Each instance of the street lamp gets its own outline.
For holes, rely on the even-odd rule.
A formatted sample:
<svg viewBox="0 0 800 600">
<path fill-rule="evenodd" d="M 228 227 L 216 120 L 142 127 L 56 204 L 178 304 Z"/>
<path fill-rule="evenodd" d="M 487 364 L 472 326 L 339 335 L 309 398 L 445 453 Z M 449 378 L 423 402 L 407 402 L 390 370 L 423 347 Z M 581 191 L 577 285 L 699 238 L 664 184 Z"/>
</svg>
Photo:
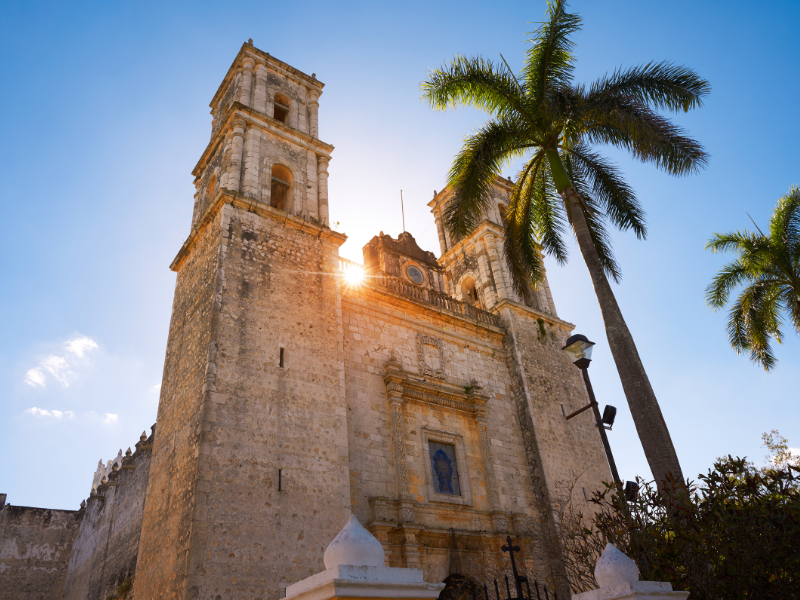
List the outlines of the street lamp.
<svg viewBox="0 0 800 600">
<path fill-rule="evenodd" d="M 606 433 L 606 426 L 609 430 L 613 424 L 616 414 L 616 408 L 612 406 L 606 406 L 602 417 L 595 398 L 588 374 L 588 368 L 591 362 L 592 349 L 595 344 L 583 335 L 577 334 L 570 337 L 563 348 L 577 367 L 581 370 L 590 401 L 588 405 L 566 416 L 567 421 L 587 410 L 592 409 L 605 451 L 614 481 L 621 494 L 623 489 L 617 470 Z"/>
</svg>

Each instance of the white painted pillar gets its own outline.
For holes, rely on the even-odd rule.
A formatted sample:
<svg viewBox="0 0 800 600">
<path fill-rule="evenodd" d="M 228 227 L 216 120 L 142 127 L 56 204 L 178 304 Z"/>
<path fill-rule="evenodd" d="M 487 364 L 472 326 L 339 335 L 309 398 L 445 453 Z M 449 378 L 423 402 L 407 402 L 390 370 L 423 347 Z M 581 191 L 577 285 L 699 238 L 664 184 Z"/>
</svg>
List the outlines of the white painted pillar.
<svg viewBox="0 0 800 600">
<path fill-rule="evenodd" d="M 244 178 L 243 193 L 247 196 L 254 199 L 260 199 L 259 186 L 260 149 L 261 145 L 261 131 L 256 127 L 251 127 L 246 130 L 244 156 Z"/>
<path fill-rule="evenodd" d="M 242 164 L 243 146 L 243 140 L 246 128 L 245 121 L 237 119 L 234 123 L 231 144 L 231 152 L 227 185 L 228 189 L 236 192 L 240 192 L 240 184 Z"/>
<path fill-rule="evenodd" d="M 318 156 L 317 159 L 318 198 L 319 218 L 323 225 L 328 226 L 329 222 L 328 195 L 328 173 L 327 169 L 329 161 L 329 157 L 323 156 Z"/>
<path fill-rule="evenodd" d="M 308 107 L 310 124 L 309 133 L 313 138 L 319 138 L 318 125 L 319 92 L 315 89 L 313 89 L 308 91 Z"/>
<path fill-rule="evenodd" d="M 267 83 L 268 71 L 266 65 L 259 64 L 256 69 L 256 85 L 253 100 L 253 108 L 263 113 L 266 113 L 267 101 Z"/>
<path fill-rule="evenodd" d="M 251 106 L 251 96 L 253 73 L 254 61 L 249 58 L 245 58 L 243 62 L 241 74 L 242 75 L 239 101 L 246 106 Z"/>
</svg>

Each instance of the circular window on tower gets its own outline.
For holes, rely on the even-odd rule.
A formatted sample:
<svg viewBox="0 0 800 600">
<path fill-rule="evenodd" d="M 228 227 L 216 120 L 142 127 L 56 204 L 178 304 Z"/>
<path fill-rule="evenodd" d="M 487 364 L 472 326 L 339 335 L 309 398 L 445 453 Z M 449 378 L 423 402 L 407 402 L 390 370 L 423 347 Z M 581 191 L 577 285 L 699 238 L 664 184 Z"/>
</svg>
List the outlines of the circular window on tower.
<svg viewBox="0 0 800 600">
<path fill-rule="evenodd" d="M 425 280 L 424 275 L 421 269 L 415 265 L 411 264 L 406 267 L 405 271 L 407 276 L 410 281 L 418 285 L 423 285 Z"/>
</svg>

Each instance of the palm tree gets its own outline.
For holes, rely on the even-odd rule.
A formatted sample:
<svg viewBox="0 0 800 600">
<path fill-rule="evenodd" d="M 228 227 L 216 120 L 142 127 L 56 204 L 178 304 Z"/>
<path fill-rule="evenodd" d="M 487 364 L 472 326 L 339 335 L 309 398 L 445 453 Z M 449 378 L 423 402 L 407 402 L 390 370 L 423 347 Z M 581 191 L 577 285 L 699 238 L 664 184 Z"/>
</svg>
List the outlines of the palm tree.
<svg viewBox="0 0 800 600">
<path fill-rule="evenodd" d="M 561 264 L 568 258 L 563 234 L 569 221 L 591 278 L 601 309 L 611 351 L 653 476 L 659 484 L 671 477 L 682 479 L 680 465 L 655 395 L 607 278 L 619 281 L 621 272 L 614 258 L 605 226 L 607 221 L 622 230 L 632 229 L 640 239 L 646 235 L 643 209 L 618 169 L 593 149 L 595 144 L 611 144 L 673 175 L 691 174 L 706 164 L 707 153 L 681 129 L 655 111 L 661 109 L 677 112 L 699 107 L 711 87 L 692 70 L 663 61 L 615 71 L 588 86 L 573 83 L 574 57 L 571 35 L 581 28 L 580 17 L 566 12 L 566 1 L 549 1 L 545 20 L 533 34 L 520 75 L 515 75 L 504 59 L 497 64 L 480 57 L 470 59 L 459 56 L 431 73 L 422 85 L 423 99 L 438 111 L 464 104 L 486 110 L 493 119 L 465 139 L 448 176 L 455 195 L 444 216 L 446 226 L 456 239 L 471 232 L 490 202 L 490 187 L 504 165 L 520 157 L 525 160 L 507 207 L 505 253 L 517 291 L 524 295 L 526 287 L 543 279 L 542 260 L 537 243 Z"/>
<path fill-rule="evenodd" d="M 706 290 L 706 301 L 713 309 L 718 310 L 728 303 L 731 293 L 741 285 L 747 284 L 731 307 L 728 318 L 727 331 L 730 344 L 736 352 L 749 351 L 751 360 L 768 371 L 774 367 L 776 362 L 770 343 L 771 338 L 782 344 L 783 336 L 781 329 L 783 322 L 782 313 L 787 313 L 796 333 L 800 336 L 800 189 L 793 187 L 788 194 L 780 198 L 770 221 L 769 233 L 765 234 L 756 226 L 758 234 L 746 230 L 723 234 L 715 234 L 705 247 L 712 251 L 735 251 L 739 258 L 723 267 Z"/>
</svg>

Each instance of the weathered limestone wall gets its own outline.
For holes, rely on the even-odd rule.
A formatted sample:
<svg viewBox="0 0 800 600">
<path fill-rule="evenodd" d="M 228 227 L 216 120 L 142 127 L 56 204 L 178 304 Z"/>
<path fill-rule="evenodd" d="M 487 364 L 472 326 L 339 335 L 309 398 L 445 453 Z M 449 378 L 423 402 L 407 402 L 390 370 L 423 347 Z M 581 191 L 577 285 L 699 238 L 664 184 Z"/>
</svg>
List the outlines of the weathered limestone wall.
<svg viewBox="0 0 800 600">
<path fill-rule="evenodd" d="M 81 512 L 14 506 L 5 504 L 6 494 L 0 494 L 0 600 L 61 600 L 70 555 L 81 521 Z"/>
<path fill-rule="evenodd" d="M 591 411 L 586 412 L 567 422 L 565 416 L 588 404 L 589 398 L 579 370 L 571 362 L 562 349 L 571 327 L 544 314 L 538 317 L 526 308 L 506 303 L 499 308 L 508 332 L 507 344 L 516 376 L 516 390 L 526 404 L 530 420 L 521 419 L 524 433 L 535 440 L 538 456 L 533 468 L 540 471 L 551 501 L 566 490 L 566 486 L 574 482 L 573 496 L 582 499 L 594 490 L 602 489 L 602 481 L 610 481 L 610 473 Z"/>
<path fill-rule="evenodd" d="M 179 274 L 165 372 L 159 416 L 159 434 L 153 450 L 153 475 L 150 480 L 135 589 L 136 598 L 182 598 L 181 593 L 197 599 L 280 598 L 286 586 L 322 569 L 322 552 L 346 521 L 350 504 L 347 463 L 348 454 L 339 287 L 333 273 L 338 267 L 338 247 L 344 238 L 260 204 L 258 214 L 224 203 L 175 262 Z"/>
<path fill-rule="evenodd" d="M 192 527 L 196 508 L 196 491 L 200 459 L 199 448 L 205 434 L 203 430 L 204 412 L 207 407 L 205 396 L 205 381 L 214 378 L 213 367 L 207 371 L 215 346 L 215 295 L 218 283 L 219 257 L 222 238 L 222 215 L 219 211 L 214 218 L 200 225 L 193 239 L 192 245 L 178 273 L 168 339 L 157 420 L 158 434 L 154 440 L 137 565 L 136 594 L 138 598 L 180 598 L 188 576 L 189 550 L 204 533 Z"/>
<path fill-rule="evenodd" d="M 508 369 L 504 332 L 386 293 L 363 288 L 347 291 L 343 299 L 351 482 L 353 511 L 380 538 L 387 552 L 387 563 L 393 566 L 417 566 L 423 569 L 427 581 L 437 582 L 469 564 L 487 563 L 483 550 L 509 533 L 526 536 L 533 532 L 539 509 L 519 423 L 513 378 Z M 420 377 L 430 358 L 420 356 L 419 334 L 440 340 L 444 358 L 442 383 L 462 388 L 479 385 L 487 398 L 484 417 L 425 402 L 403 401 L 401 408 L 404 459 L 409 488 L 404 491 L 398 459 L 396 422 L 383 377 L 391 355 L 409 373 Z M 463 494 L 450 497 L 435 493 L 427 448 L 430 439 L 456 445 Z"/>
<path fill-rule="evenodd" d="M 136 452 L 122 459 L 122 468 L 110 474 L 108 484 L 101 484 L 88 500 L 69 563 L 63 596 L 63 600 L 104 600 L 126 586 L 130 586 L 135 573 L 150 464 L 153 435 L 149 439 L 145 439 L 136 444 Z"/>
</svg>

